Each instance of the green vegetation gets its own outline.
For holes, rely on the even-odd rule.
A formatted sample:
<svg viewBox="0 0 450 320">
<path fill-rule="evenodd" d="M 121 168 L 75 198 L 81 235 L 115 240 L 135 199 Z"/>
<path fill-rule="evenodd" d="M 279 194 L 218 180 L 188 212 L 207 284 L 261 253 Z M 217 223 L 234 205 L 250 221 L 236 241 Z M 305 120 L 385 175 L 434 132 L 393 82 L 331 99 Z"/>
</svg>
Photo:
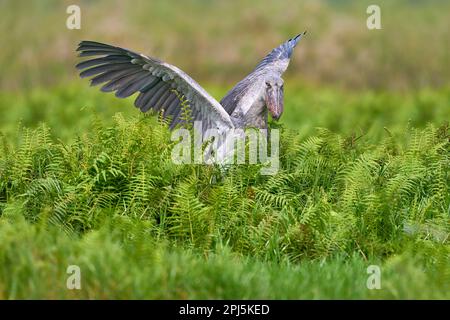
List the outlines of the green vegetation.
<svg viewBox="0 0 450 320">
<path fill-rule="evenodd" d="M 163 59 L 181 68 L 202 84 L 211 82 L 230 85 L 242 79 L 270 49 L 300 32 L 308 29 L 308 34 L 298 47 L 286 75 L 311 83 L 339 85 L 347 88 L 408 89 L 447 85 L 450 74 L 448 39 L 450 2 L 443 0 L 415 1 L 407 0 L 377 0 L 376 4 L 381 7 L 382 29 L 373 31 L 366 28 L 367 7 L 375 2 L 370 0 L 348 1 L 323 0 L 243 1 L 165 0 L 135 0 L 132 5 L 123 0 L 71 1 L 50 0 L 26 1 L 0 0 L 0 12 L 7 12 L 0 21 L 0 64 L 2 72 L 0 87 L 27 89 L 37 85 L 60 83 L 74 78 L 77 74 L 73 67 L 77 60 L 73 52 L 78 41 L 89 39 L 114 44 Z M 67 30 L 65 26 L 67 17 L 66 6 L 79 3 L 82 11 L 82 30 Z"/>
<path fill-rule="evenodd" d="M 407 96 L 340 93 L 332 90 L 287 92 L 286 109 L 287 124 L 282 129 L 281 169 L 276 176 L 261 176 L 258 166 L 240 165 L 223 175 L 218 168 L 207 166 L 181 166 L 173 164 L 170 155 L 172 143 L 169 130 L 154 117 L 144 117 L 130 106 L 130 101 L 118 101 L 111 96 L 75 86 L 46 92 L 37 89 L 16 99 L 5 93 L 0 108 L 9 118 L 7 124 L 22 118 L 29 128 L 5 129 L 0 148 L 0 297 L 9 298 L 449 298 L 450 262 L 449 127 L 439 119 L 449 119 L 448 91 L 435 92 L 423 91 Z M 71 264 L 80 265 L 82 272 L 82 291 L 66 290 L 66 267 Z M 382 290 L 368 290 L 366 267 L 372 264 L 379 265 L 382 271 Z M 55 128 L 28 120 L 25 116 L 37 113 Z M 311 125 L 298 125 L 307 116 Z M 301 130 L 294 129 L 290 123 L 296 123 Z M 98 108 L 92 115 L 91 105 Z"/>
<path fill-rule="evenodd" d="M 0 1 L 0 68 L 0 299 L 53 298 L 78 299 L 243 298 L 450 299 L 450 138 L 449 134 L 450 102 L 448 39 L 450 1 L 380 0 L 382 30 L 366 29 L 367 7 L 373 1 L 270 1 L 136 0 L 60 1 L 53 0 L 29 1 Z M 88 87 L 87 80 L 79 80 L 74 65 L 79 61 L 74 51 L 79 41 L 88 39 L 115 44 L 162 59 L 183 69 L 218 99 L 249 72 L 270 49 L 305 29 L 309 32 L 296 49 L 285 77 L 285 112 L 280 122 L 270 126 L 281 129 L 280 171 L 274 176 L 261 176 L 259 166 L 241 165 L 224 172 L 213 166 L 177 166 L 170 159 L 172 143 L 169 130 L 154 117 L 141 115 L 133 106 L 133 99 L 121 100 Z M 66 6 L 80 4 L 82 13 L 82 30 L 66 29 Z M 80 266 L 82 290 L 67 290 L 67 266 Z M 381 268 L 381 290 L 369 290 L 366 285 L 370 264 Z"/>
</svg>

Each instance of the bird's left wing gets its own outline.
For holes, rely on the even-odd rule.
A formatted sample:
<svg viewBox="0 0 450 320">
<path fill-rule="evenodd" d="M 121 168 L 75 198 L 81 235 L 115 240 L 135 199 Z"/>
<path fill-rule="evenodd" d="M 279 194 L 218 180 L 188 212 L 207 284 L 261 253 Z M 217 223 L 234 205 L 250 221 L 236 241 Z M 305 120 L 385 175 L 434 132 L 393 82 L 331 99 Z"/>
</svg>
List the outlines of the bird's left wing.
<svg viewBox="0 0 450 320">
<path fill-rule="evenodd" d="M 203 122 L 203 128 L 211 128 L 228 129 L 234 127 L 230 117 L 220 104 L 212 97 L 194 80 L 179 68 L 154 58 L 150 57 L 122 48 L 92 41 L 82 41 L 77 48 L 80 57 L 95 57 L 77 64 L 77 69 L 81 70 L 80 77 L 87 77 L 94 76 L 91 80 L 91 85 L 96 85 L 104 83 L 100 91 L 107 92 L 115 91 L 115 95 L 120 98 L 128 97 L 138 92 L 139 94 L 134 104 L 144 113 L 151 109 L 157 111 L 163 110 L 163 116 L 172 118 L 170 126 L 171 129 L 182 121 L 182 107 L 181 94 L 187 99 L 192 113 L 192 120 L 198 120 Z"/>
</svg>

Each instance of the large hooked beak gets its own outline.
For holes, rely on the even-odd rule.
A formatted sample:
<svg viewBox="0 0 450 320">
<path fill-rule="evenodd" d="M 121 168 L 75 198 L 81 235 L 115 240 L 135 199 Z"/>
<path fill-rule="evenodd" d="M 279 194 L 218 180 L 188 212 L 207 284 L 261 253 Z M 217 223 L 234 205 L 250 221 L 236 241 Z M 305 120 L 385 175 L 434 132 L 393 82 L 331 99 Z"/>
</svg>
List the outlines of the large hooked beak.
<svg viewBox="0 0 450 320">
<path fill-rule="evenodd" d="M 284 95 L 283 91 L 283 87 L 280 87 L 276 86 L 274 87 L 270 87 L 266 89 L 265 101 L 266 105 L 274 120 L 278 120 L 280 118 L 283 111 L 283 99 Z"/>
</svg>

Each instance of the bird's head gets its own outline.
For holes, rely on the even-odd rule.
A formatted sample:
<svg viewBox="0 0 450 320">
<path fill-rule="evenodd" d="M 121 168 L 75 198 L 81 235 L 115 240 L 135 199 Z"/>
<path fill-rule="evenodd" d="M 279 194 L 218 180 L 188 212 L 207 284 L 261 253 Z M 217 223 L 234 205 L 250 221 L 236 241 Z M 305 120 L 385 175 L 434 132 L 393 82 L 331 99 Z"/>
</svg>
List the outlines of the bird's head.
<svg viewBox="0 0 450 320">
<path fill-rule="evenodd" d="M 268 109 L 271 115 L 274 120 L 278 120 L 280 118 L 283 111 L 283 101 L 284 97 L 283 90 L 283 86 L 284 82 L 282 78 L 278 76 L 269 76 L 265 78 L 265 102 Z"/>
</svg>

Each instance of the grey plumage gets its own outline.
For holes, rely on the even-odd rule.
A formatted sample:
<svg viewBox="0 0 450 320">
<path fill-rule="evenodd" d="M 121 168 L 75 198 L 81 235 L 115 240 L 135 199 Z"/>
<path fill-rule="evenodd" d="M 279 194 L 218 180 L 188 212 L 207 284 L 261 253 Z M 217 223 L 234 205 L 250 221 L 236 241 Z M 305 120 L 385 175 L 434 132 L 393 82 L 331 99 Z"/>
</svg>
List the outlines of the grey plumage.
<svg viewBox="0 0 450 320">
<path fill-rule="evenodd" d="M 177 110 L 178 106 L 179 108 L 180 102 L 177 96 L 175 95 L 174 95 L 175 97 L 170 103 L 167 107 L 167 108 L 164 113 L 164 117 L 168 117 L 169 115 L 173 115 L 176 108 Z"/>
<path fill-rule="evenodd" d="M 232 128 L 252 126 L 263 128 L 267 126 L 267 115 L 269 111 L 275 119 L 279 118 L 283 110 L 283 83 L 281 76 L 287 67 L 294 48 L 305 32 L 291 39 L 274 49 L 257 64 L 256 68 L 233 88 L 227 94 L 219 103 L 212 97 L 196 82 L 181 70 L 160 60 L 150 57 L 122 48 L 92 41 L 82 41 L 77 48 L 80 57 L 96 57 L 81 62 L 76 65 L 81 77 L 91 77 L 91 85 L 103 84 L 100 91 L 109 92 L 115 91 L 115 95 L 121 99 L 139 93 L 133 104 L 143 112 L 151 110 L 158 111 L 164 108 L 163 117 L 171 117 L 170 128 L 172 129 L 182 122 L 180 95 L 188 101 L 192 114 L 192 120 L 202 120 L 204 131 L 209 128 L 215 128 L 222 132 Z"/>
<path fill-rule="evenodd" d="M 287 68 L 293 50 L 302 37 L 306 32 L 306 31 L 293 38 L 288 40 L 280 46 L 275 48 L 259 62 L 253 71 L 242 80 L 225 95 L 220 102 L 223 107 L 229 114 L 233 113 L 238 105 L 240 100 L 251 92 L 254 88 L 255 84 L 260 85 L 261 81 L 265 78 L 271 75 L 277 76 L 281 78 L 281 76 Z"/>
<path fill-rule="evenodd" d="M 112 55 L 104 57 L 85 61 L 78 63 L 76 66 L 77 69 L 83 69 L 102 64 L 107 63 L 116 63 L 114 64 L 121 63 L 129 63 L 129 58 L 126 56 L 115 55 Z"/>
<path fill-rule="evenodd" d="M 125 98 L 130 96 L 138 91 L 143 85 L 149 81 L 148 75 L 144 72 L 142 72 L 130 79 L 127 83 L 127 85 L 122 85 L 122 87 L 116 92 L 116 96 L 120 98 Z"/>
<path fill-rule="evenodd" d="M 144 75 L 142 71 L 138 69 L 129 69 L 127 74 L 125 74 L 110 81 L 105 85 L 101 88 L 102 91 L 107 92 L 115 91 L 120 89 L 127 85 L 127 84 L 136 80 L 136 76 L 142 76 Z"/>
<path fill-rule="evenodd" d="M 154 109 L 155 111 L 159 111 L 164 104 L 166 104 L 167 100 L 174 94 L 169 90 L 166 90 L 159 98 L 155 103 L 154 105 Z"/>
</svg>

